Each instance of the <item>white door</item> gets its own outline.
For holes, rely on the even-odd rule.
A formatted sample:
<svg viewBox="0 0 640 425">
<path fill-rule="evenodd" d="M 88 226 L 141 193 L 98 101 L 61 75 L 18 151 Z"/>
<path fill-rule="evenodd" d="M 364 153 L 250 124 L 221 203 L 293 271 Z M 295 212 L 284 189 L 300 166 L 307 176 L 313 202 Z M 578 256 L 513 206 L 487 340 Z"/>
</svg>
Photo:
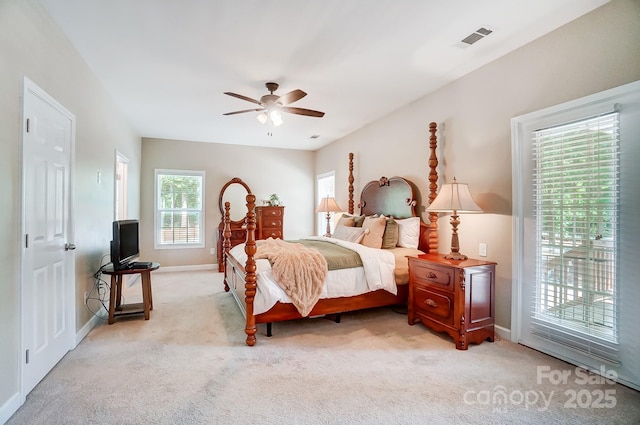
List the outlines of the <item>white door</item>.
<svg viewBox="0 0 640 425">
<path fill-rule="evenodd" d="M 25 78 L 23 104 L 23 228 L 22 257 L 22 320 L 23 324 L 22 343 L 23 347 L 22 392 L 25 397 L 33 388 L 75 344 L 75 277 L 71 219 L 70 215 L 72 154 L 75 125 L 75 117 L 29 80 Z"/>
</svg>

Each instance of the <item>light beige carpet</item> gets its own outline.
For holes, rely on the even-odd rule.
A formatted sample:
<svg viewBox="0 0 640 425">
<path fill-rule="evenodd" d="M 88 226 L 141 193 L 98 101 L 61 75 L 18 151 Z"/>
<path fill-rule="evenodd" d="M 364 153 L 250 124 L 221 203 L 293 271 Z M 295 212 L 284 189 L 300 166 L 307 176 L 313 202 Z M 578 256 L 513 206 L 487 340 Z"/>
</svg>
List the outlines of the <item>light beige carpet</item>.
<svg viewBox="0 0 640 425">
<path fill-rule="evenodd" d="M 468 351 L 456 351 L 450 337 L 433 333 L 421 325 L 409 326 L 404 315 L 387 308 L 344 314 L 340 324 L 321 318 L 274 324 L 274 337 L 266 338 L 264 325 L 259 326 L 257 346 L 245 346 L 244 320 L 231 295 L 223 291 L 221 274 L 210 271 L 152 273 L 154 309 L 148 322 L 137 316 L 97 327 L 45 377 L 7 424 L 450 424 L 640 424 L 640 393 L 618 384 L 576 384 L 575 367 L 519 345 L 504 341 L 471 346 Z M 548 379 L 537 382 L 538 368 L 573 374 L 566 384 L 551 385 Z M 138 301 L 140 289 L 136 284 L 124 292 L 128 301 Z"/>
</svg>

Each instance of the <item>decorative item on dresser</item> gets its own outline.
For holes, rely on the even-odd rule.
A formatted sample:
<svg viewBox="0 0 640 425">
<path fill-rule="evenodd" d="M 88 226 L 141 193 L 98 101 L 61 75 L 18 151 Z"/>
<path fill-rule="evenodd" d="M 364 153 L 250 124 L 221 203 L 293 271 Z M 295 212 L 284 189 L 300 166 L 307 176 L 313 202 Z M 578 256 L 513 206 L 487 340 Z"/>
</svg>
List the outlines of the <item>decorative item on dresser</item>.
<svg viewBox="0 0 640 425">
<path fill-rule="evenodd" d="M 496 263 L 471 259 L 461 260 L 451 260 L 440 254 L 426 254 L 415 257 L 409 257 L 409 277 L 408 322 L 411 326 L 419 321 L 428 327 L 438 332 L 447 332 L 453 339 L 458 350 L 466 350 L 471 342 L 478 344 L 485 340 L 494 341 L 494 306 L 495 269 Z"/>
<path fill-rule="evenodd" d="M 283 226 L 284 206 L 256 206 L 255 208 L 257 225 L 256 223 L 256 239 L 261 240 L 259 239 L 276 238 L 283 239 Z"/>
</svg>

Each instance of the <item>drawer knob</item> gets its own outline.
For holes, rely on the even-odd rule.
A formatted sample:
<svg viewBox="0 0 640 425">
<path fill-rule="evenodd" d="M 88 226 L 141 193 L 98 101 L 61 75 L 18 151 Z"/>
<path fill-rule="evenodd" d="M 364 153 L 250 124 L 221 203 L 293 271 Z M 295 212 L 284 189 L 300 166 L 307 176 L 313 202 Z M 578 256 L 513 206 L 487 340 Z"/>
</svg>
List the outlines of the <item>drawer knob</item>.
<svg viewBox="0 0 640 425">
<path fill-rule="evenodd" d="M 427 274 L 427 278 L 434 279 L 438 276 L 436 274 L 432 272 L 428 272 Z"/>
<path fill-rule="evenodd" d="M 437 307 L 437 303 L 433 300 L 431 299 L 427 299 L 424 303 L 433 308 L 435 308 Z"/>
</svg>

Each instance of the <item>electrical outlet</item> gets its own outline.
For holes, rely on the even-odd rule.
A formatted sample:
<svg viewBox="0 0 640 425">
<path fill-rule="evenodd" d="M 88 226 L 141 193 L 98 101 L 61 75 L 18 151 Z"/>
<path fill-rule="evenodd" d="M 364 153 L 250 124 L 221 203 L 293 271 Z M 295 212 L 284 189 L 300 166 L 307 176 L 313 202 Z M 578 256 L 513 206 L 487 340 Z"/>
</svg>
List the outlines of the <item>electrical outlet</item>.
<svg viewBox="0 0 640 425">
<path fill-rule="evenodd" d="M 488 256 L 487 255 L 487 244 L 485 243 L 480 243 L 479 246 L 479 256 L 484 257 Z"/>
<path fill-rule="evenodd" d="M 213 255 L 217 254 L 216 253 L 216 248 L 211 248 L 210 250 L 210 254 Z"/>
</svg>

